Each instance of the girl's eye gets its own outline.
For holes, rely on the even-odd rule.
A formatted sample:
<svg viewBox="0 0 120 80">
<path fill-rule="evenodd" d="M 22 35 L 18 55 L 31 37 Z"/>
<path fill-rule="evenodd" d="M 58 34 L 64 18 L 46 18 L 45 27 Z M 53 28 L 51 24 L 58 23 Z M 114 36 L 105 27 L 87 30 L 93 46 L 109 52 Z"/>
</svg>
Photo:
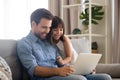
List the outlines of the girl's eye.
<svg viewBox="0 0 120 80">
<path fill-rule="evenodd" d="M 63 29 L 60 29 L 60 31 L 63 31 Z"/>
</svg>

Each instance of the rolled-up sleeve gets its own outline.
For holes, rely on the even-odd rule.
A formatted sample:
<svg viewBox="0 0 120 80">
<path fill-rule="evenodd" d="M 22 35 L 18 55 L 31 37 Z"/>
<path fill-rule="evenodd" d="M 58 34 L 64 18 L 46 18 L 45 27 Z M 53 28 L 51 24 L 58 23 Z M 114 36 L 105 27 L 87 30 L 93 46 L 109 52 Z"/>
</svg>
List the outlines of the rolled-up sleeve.
<svg viewBox="0 0 120 80">
<path fill-rule="evenodd" d="M 33 57 L 32 49 L 32 45 L 30 43 L 23 40 L 21 42 L 20 40 L 17 44 L 17 53 L 20 60 L 23 65 L 27 70 L 30 75 L 33 76 L 34 74 L 34 70 L 37 65 L 38 67 L 38 65 L 34 56 Z"/>
</svg>

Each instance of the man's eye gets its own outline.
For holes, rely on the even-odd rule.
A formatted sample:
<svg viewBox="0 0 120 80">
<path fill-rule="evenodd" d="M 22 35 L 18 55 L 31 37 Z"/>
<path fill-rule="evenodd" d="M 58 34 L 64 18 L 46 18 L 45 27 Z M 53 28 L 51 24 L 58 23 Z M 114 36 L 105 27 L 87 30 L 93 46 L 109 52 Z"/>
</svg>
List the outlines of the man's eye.
<svg viewBox="0 0 120 80">
<path fill-rule="evenodd" d="M 43 28 L 46 28 L 44 25 Z"/>
<path fill-rule="evenodd" d="M 57 31 L 57 29 L 54 29 L 54 31 Z"/>
</svg>

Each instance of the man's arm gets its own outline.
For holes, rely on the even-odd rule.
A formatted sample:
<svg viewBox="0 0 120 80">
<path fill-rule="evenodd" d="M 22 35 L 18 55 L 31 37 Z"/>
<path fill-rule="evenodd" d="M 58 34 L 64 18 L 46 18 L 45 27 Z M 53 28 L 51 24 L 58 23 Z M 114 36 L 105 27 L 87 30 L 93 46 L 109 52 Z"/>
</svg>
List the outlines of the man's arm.
<svg viewBox="0 0 120 80">
<path fill-rule="evenodd" d="M 34 71 L 34 75 L 37 76 L 45 77 L 58 76 L 67 76 L 73 73 L 74 71 L 74 69 L 69 66 L 66 66 L 58 68 L 51 68 L 38 66 L 36 67 L 35 67 Z"/>
<path fill-rule="evenodd" d="M 17 48 L 18 56 L 23 65 L 28 71 L 28 73 L 32 76 L 48 77 L 55 76 L 66 76 L 72 73 L 73 73 L 74 70 L 70 67 L 68 66 L 63 67 L 59 68 L 57 68 L 43 67 L 38 65 L 35 58 L 32 54 L 32 49 L 31 45 L 28 45 L 31 43 L 27 43 L 23 41 L 21 43 L 20 41 L 17 45 Z"/>
<path fill-rule="evenodd" d="M 37 65 L 38 67 L 38 65 L 35 58 L 32 53 L 32 46 L 30 42 L 26 40 L 21 40 L 17 42 L 17 53 L 18 57 L 22 64 L 25 68 L 26 70 L 27 68 L 27 71 L 32 77 L 34 73 L 34 69 Z"/>
</svg>

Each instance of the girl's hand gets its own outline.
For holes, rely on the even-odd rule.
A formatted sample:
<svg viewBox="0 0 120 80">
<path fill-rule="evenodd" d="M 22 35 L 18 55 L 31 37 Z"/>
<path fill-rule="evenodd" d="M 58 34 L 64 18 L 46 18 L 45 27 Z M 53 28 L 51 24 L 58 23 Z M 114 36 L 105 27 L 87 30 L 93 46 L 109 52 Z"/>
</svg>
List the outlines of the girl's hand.
<svg viewBox="0 0 120 80">
<path fill-rule="evenodd" d="M 58 56 L 57 58 L 57 62 L 62 65 L 64 65 L 64 61 L 61 56 Z"/>
<path fill-rule="evenodd" d="M 94 69 L 91 74 L 96 74 L 96 70 Z"/>
</svg>

